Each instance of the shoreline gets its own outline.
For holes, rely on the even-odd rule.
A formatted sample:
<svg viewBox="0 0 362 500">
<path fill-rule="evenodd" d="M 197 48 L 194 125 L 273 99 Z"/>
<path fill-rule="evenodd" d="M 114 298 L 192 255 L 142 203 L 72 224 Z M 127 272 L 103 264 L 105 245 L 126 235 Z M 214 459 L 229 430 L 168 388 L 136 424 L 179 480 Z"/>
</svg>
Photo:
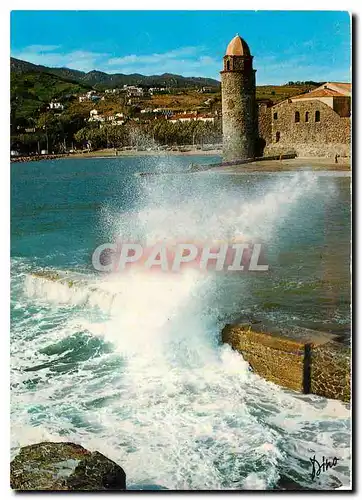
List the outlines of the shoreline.
<svg viewBox="0 0 362 500">
<path fill-rule="evenodd" d="M 330 171 L 351 173 L 351 158 L 339 158 L 336 164 L 333 158 L 309 157 L 304 158 L 298 157 L 297 158 L 277 160 L 258 160 L 248 163 L 244 163 L 239 165 L 219 166 L 212 166 L 212 164 L 207 168 L 196 170 L 191 173 L 197 173 L 239 174 L 265 172 L 282 172 L 306 170 L 317 171 Z M 172 151 L 118 151 L 116 156 L 113 150 L 106 149 L 85 153 L 79 153 L 64 155 L 45 155 L 42 157 L 20 157 L 11 159 L 11 163 L 25 163 L 33 161 L 37 161 L 63 159 L 88 159 L 93 158 L 106 159 L 126 157 L 148 156 L 159 157 L 182 156 L 215 156 L 222 157 L 222 152 L 218 150 Z"/>
<path fill-rule="evenodd" d="M 160 156 L 164 157 L 171 156 L 222 156 L 222 150 L 199 150 L 201 149 L 186 151 L 159 151 L 155 150 L 149 151 L 137 151 L 133 150 L 121 151 L 117 151 L 117 154 L 114 154 L 114 149 L 104 149 L 95 151 L 82 153 L 83 152 L 67 154 L 55 154 L 32 156 L 25 156 L 15 157 L 10 159 L 10 163 L 24 163 L 34 161 L 39 161 L 55 159 L 65 159 L 80 158 L 84 159 L 91 158 L 117 158 L 125 156 Z"/>
<path fill-rule="evenodd" d="M 209 173 L 228 174 L 239 174 L 263 172 L 277 172 L 300 171 L 305 171 L 309 170 L 314 171 L 330 171 L 351 173 L 351 158 L 339 158 L 339 163 L 335 163 L 333 158 L 321 158 L 317 157 L 303 158 L 298 157 L 293 159 L 269 160 L 256 161 L 239 165 L 225 166 L 216 166 L 197 172 L 205 174 Z"/>
<path fill-rule="evenodd" d="M 131 150 L 123 151 L 118 151 L 116 155 L 114 154 L 114 150 L 108 150 L 101 150 L 88 153 L 78 153 L 69 155 L 70 158 L 74 157 L 81 158 L 94 158 L 98 157 L 105 158 L 115 158 L 125 156 L 191 156 L 222 156 L 222 150 L 204 150 L 196 149 L 198 150 L 178 151 L 162 151 L 164 150 L 140 151 Z"/>
</svg>

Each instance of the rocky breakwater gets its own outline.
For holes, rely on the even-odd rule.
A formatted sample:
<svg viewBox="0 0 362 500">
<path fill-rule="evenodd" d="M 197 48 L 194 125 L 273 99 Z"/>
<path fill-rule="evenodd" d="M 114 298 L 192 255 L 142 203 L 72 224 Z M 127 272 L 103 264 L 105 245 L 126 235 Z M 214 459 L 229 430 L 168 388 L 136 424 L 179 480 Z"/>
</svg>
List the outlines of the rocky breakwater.
<svg viewBox="0 0 362 500">
<path fill-rule="evenodd" d="M 69 154 L 46 154 L 44 155 L 23 156 L 15 157 L 11 157 L 11 160 L 10 158 L 11 163 L 20 163 L 33 161 L 50 160 L 61 158 L 69 156 Z"/>
<path fill-rule="evenodd" d="M 121 467 L 97 451 L 91 452 L 79 445 L 73 443 L 59 442 L 44 442 L 23 447 L 10 464 L 10 484 L 12 489 L 23 491 L 41 491 L 45 490 L 56 491 L 79 491 L 126 490 L 126 474 Z"/>
<path fill-rule="evenodd" d="M 329 398 L 349 402 L 350 398 L 351 354 L 349 346 L 345 345 L 334 335 L 298 327 L 266 329 L 263 325 L 244 323 L 245 324 L 227 324 L 222 331 L 222 341 L 241 353 L 254 371 L 267 380 L 289 389 L 304 393 L 310 393 Z"/>
</svg>

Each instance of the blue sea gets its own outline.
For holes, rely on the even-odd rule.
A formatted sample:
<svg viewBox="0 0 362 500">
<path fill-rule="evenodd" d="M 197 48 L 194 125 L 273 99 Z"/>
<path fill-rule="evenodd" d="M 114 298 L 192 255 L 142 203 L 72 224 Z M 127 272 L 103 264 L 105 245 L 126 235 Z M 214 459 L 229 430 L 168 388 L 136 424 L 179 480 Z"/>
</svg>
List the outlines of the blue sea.
<svg viewBox="0 0 362 500">
<path fill-rule="evenodd" d="M 350 177 L 336 173 L 307 170 L 281 173 L 219 174 L 212 172 L 185 174 L 190 163 L 217 163 L 218 157 L 187 156 L 157 157 L 146 156 L 57 160 L 11 164 L 11 411 L 12 455 L 23 445 L 46 440 L 72 441 L 104 454 L 125 468 L 129 489 L 157 489 L 186 490 L 272 489 L 292 484 L 305 488 L 332 489 L 350 483 L 350 412 L 347 404 L 311 395 L 296 394 L 266 381 L 253 373 L 241 355 L 220 342 L 220 331 L 226 323 L 246 318 L 286 327 L 296 325 L 338 335 L 342 342 L 350 342 Z M 181 273 L 99 273 L 92 268 L 92 254 L 98 245 L 119 239 L 147 241 L 170 240 L 218 241 L 242 238 L 263 243 L 270 271 L 258 273 L 201 273 L 191 269 Z M 310 458 L 339 457 L 338 465 L 312 481 Z M 35 275 L 41 271 L 57 273 L 69 281 L 58 282 Z M 140 172 L 154 172 L 160 175 L 140 176 Z"/>
</svg>

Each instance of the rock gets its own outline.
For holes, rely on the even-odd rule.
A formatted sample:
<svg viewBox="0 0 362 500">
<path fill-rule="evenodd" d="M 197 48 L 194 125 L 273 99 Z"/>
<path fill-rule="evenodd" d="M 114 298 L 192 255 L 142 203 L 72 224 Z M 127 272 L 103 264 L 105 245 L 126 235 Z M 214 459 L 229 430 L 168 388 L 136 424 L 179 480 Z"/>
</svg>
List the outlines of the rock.
<svg viewBox="0 0 362 500">
<path fill-rule="evenodd" d="M 71 443 L 55 442 L 44 442 L 20 448 L 19 453 L 10 464 L 10 484 L 12 489 L 23 491 L 30 490 L 36 491 L 47 490 L 55 491 L 70 490 L 79 491 L 126 490 L 126 474 L 121 467 L 97 451 L 91 452 L 79 445 Z"/>
<path fill-rule="evenodd" d="M 61 277 L 59 273 L 51 270 L 39 270 L 31 272 L 31 275 L 36 278 L 39 278 L 51 281 L 57 281 L 61 279 Z"/>
<path fill-rule="evenodd" d="M 24 162 L 36 161 L 47 160 L 52 160 L 69 156 L 69 154 L 49 154 L 45 155 L 39 155 L 29 156 L 11 157 L 10 159 L 11 163 Z"/>
<path fill-rule="evenodd" d="M 75 287 L 81 287 L 86 284 L 85 277 L 78 273 L 71 272 L 71 274 L 66 271 L 57 271 L 42 269 L 38 269 L 40 270 L 32 271 L 28 276 L 29 279 L 33 278 L 42 282 L 52 282 L 67 286 L 70 288 Z"/>
<path fill-rule="evenodd" d="M 279 479 L 278 482 L 275 487 L 275 490 L 284 491 L 306 491 L 310 490 L 311 491 L 316 489 L 308 487 L 300 484 L 293 479 L 287 476 L 282 474 Z"/>
</svg>

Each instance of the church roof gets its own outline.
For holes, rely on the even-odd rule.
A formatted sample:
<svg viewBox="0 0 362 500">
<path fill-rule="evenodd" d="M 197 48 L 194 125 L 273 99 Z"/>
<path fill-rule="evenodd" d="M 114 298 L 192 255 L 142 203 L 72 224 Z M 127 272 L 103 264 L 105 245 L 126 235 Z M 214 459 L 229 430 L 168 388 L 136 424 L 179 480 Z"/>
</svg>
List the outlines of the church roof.
<svg viewBox="0 0 362 500">
<path fill-rule="evenodd" d="M 351 92 L 352 90 L 352 85 L 351 83 L 337 82 L 329 82 L 328 84 L 335 87 L 335 88 L 340 89 L 341 92 L 346 94 Z"/>
<path fill-rule="evenodd" d="M 345 95 L 340 92 L 330 89 L 317 89 L 297 96 L 291 97 L 291 99 L 307 99 L 325 97 L 336 97 Z"/>
<path fill-rule="evenodd" d="M 352 87 L 351 83 L 339 82 L 328 82 L 311 91 L 297 96 L 291 97 L 292 100 L 298 99 L 309 99 L 325 97 L 337 97 L 350 96 L 351 94 Z"/>
<path fill-rule="evenodd" d="M 227 47 L 225 55 L 230 56 L 250 56 L 250 50 L 246 42 L 238 35 L 236 35 L 230 42 Z"/>
</svg>

